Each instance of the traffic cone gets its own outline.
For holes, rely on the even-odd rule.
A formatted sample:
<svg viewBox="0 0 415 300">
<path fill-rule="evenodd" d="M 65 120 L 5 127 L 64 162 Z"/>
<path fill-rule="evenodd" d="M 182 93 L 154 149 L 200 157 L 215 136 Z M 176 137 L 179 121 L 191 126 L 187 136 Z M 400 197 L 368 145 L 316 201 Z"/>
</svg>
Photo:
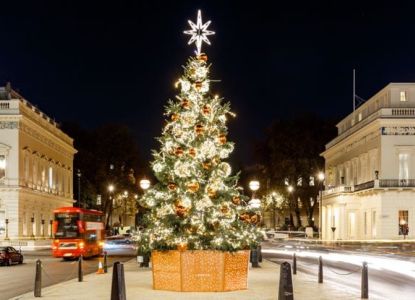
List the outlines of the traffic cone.
<svg viewBox="0 0 415 300">
<path fill-rule="evenodd" d="M 103 268 L 102 259 L 103 258 L 99 258 L 98 269 L 96 273 L 97 274 L 103 274 L 105 273 Z"/>
</svg>

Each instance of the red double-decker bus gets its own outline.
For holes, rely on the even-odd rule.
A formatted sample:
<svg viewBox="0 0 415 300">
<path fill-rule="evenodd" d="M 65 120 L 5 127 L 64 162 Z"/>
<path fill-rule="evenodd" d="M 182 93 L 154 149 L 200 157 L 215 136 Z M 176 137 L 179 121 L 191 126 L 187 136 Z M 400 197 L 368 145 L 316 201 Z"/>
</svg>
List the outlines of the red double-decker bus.
<svg viewBox="0 0 415 300">
<path fill-rule="evenodd" d="M 63 207 L 54 210 L 54 215 L 53 228 L 54 239 L 52 243 L 52 251 L 54 257 L 61 257 L 65 259 L 75 258 L 80 256 L 89 257 L 99 255 L 102 253 L 103 245 L 104 245 L 105 233 L 103 220 L 103 213 L 96 210 L 90 210 L 74 207 Z"/>
</svg>

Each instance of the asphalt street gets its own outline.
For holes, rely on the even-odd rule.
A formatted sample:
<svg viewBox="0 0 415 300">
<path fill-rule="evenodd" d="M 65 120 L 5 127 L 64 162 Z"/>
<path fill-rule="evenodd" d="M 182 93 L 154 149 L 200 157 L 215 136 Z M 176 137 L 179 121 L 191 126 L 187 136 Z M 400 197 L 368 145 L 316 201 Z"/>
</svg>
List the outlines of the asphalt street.
<svg viewBox="0 0 415 300">
<path fill-rule="evenodd" d="M 49 250 L 43 250 L 41 251 L 32 251 L 24 253 L 24 263 L 21 265 L 14 265 L 9 267 L 3 266 L 0 267 L 0 300 L 13 299 L 17 296 L 34 290 L 35 268 L 36 260 L 40 259 L 43 267 L 42 278 L 42 287 L 48 286 L 78 277 L 78 261 L 65 261 L 61 259 L 52 257 Z M 123 262 L 135 257 L 135 249 L 117 249 L 112 251 L 108 251 L 108 266 L 112 266 L 115 261 Z M 98 267 L 98 258 L 91 258 L 83 260 L 83 266 L 84 274 L 96 272 Z"/>
</svg>

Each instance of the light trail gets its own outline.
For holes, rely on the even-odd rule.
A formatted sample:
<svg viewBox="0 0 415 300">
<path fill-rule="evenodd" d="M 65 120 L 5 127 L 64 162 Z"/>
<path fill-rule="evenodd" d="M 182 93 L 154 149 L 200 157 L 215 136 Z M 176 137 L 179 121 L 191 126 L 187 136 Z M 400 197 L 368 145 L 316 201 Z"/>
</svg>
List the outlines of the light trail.
<svg viewBox="0 0 415 300">
<path fill-rule="evenodd" d="M 362 266 L 362 262 L 367 262 L 369 269 L 375 269 L 381 271 L 386 270 L 398 273 L 415 279 L 415 264 L 414 262 L 395 259 L 383 257 L 378 257 L 370 255 L 351 254 L 329 253 L 324 253 L 316 251 L 299 251 L 293 250 L 292 246 L 288 246 L 283 250 L 262 248 L 262 253 L 277 254 L 288 254 L 292 256 L 295 253 L 297 257 L 311 258 L 315 258 L 317 263 L 318 256 L 322 256 L 323 260 L 333 262 L 340 262 L 347 263 L 358 266 Z"/>
</svg>

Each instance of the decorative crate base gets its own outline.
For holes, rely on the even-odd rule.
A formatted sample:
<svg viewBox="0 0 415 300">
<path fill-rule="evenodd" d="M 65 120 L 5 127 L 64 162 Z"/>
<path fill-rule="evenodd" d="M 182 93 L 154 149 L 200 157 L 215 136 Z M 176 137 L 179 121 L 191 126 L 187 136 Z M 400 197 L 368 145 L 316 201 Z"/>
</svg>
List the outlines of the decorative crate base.
<svg viewBox="0 0 415 300">
<path fill-rule="evenodd" d="M 185 251 L 172 250 L 168 251 L 152 251 L 153 288 L 157 290 L 183 291 L 186 292 L 209 292 L 230 291 L 247 289 L 247 280 L 248 270 L 249 250 L 234 252 L 226 252 L 205 250 Z"/>
</svg>

